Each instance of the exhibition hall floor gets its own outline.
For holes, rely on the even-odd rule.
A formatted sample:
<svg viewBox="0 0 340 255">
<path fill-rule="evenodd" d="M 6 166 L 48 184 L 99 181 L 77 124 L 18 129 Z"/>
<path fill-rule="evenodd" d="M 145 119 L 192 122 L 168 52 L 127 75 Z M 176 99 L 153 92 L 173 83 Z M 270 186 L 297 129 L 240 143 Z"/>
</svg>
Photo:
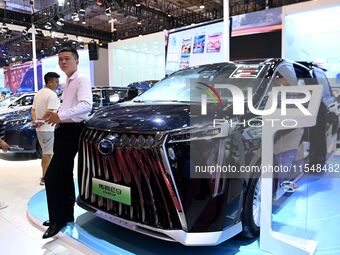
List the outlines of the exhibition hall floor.
<svg viewBox="0 0 340 255">
<path fill-rule="evenodd" d="M 77 207 L 75 211 L 76 221 L 65 228 L 56 238 L 45 241 L 41 237 L 43 229 L 41 224 L 47 217 L 46 199 L 44 190 L 38 185 L 40 172 L 38 160 L 13 161 L 0 159 L 0 201 L 6 200 L 10 207 L 0 210 L 0 247 L 5 249 L 4 254 L 21 254 L 30 249 L 30 254 L 80 254 L 79 249 L 85 254 L 91 254 L 91 250 L 101 254 L 219 254 L 223 255 L 236 254 L 264 254 L 259 249 L 257 240 L 250 240 L 236 237 L 217 246 L 211 247 L 186 247 L 180 244 L 158 240 L 117 226 L 94 216 Z M 312 178 L 304 178 L 298 182 L 299 187 L 297 191 L 283 201 L 285 207 L 275 208 L 273 216 L 273 228 L 277 231 L 319 241 L 316 254 L 339 254 L 340 246 L 339 238 L 340 234 L 340 203 L 338 202 L 340 194 L 340 179 L 326 178 L 323 174 Z M 340 151 L 331 158 L 329 162 L 340 162 Z M 25 215 L 26 209 L 32 225 L 28 221 Z"/>
<path fill-rule="evenodd" d="M 32 225 L 27 218 L 27 203 L 35 193 L 44 190 L 44 186 L 39 185 L 41 173 L 40 164 L 40 160 L 34 159 L 28 155 L 18 155 L 0 154 L 0 202 L 4 202 L 9 206 L 0 210 L 0 244 L 1 254 L 12 255 L 26 254 L 37 255 L 51 255 L 55 254 L 60 255 L 74 255 L 89 254 L 86 249 L 81 252 L 82 248 L 76 247 L 73 243 L 69 243 L 67 239 L 57 238 L 41 239 L 43 232 Z"/>
</svg>

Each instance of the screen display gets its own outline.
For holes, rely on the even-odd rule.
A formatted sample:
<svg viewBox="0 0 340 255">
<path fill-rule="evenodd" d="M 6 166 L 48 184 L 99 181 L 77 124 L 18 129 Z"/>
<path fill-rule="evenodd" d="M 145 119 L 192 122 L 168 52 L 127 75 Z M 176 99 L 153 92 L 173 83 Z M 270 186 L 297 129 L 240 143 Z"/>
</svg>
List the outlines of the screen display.
<svg viewBox="0 0 340 255">
<path fill-rule="evenodd" d="M 223 21 L 215 23 L 186 29 L 169 33 L 167 46 L 166 67 L 166 74 L 170 74 L 176 71 L 190 67 L 200 65 L 222 62 L 226 61 L 225 55 L 225 51 L 223 43 Z"/>
</svg>

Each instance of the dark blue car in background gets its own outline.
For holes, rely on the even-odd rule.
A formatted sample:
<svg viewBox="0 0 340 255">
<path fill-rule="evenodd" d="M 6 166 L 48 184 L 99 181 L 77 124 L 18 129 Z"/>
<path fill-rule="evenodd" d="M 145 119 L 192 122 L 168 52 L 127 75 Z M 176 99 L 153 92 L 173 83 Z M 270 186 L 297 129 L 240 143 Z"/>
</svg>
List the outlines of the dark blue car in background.
<svg viewBox="0 0 340 255">
<path fill-rule="evenodd" d="M 0 138 L 2 139 L 10 145 L 10 151 L 13 153 L 34 153 L 37 157 L 41 157 L 41 149 L 39 144 L 37 141 L 36 131 L 30 124 L 32 120 L 31 113 L 31 107 L 27 107 L 24 109 L 13 110 L 0 114 Z M 93 99 L 93 112 L 94 112 L 103 107 L 115 104 L 121 102 L 133 99 L 139 93 L 147 89 L 147 82 L 135 83 L 137 85 L 143 84 L 137 87 L 133 85 L 128 87 L 96 87 L 92 89 Z"/>
</svg>

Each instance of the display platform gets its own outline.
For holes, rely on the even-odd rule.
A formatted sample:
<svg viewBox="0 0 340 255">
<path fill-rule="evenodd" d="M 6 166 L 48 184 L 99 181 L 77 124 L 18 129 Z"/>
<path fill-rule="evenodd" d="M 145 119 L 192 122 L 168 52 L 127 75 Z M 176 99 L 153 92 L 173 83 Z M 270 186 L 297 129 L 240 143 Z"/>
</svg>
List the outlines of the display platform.
<svg viewBox="0 0 340 255">
<path fill-rule="evenodd" d="M 320 174 L 311 178 L 302 178 L 298 183 L 299 188 L 287 198 L 283 201 L 284 205 L 274 209 L 273 220 L 273 229 L 280 232 L 305 238 L 318 241 L 318 246 L 316 254 L 339 254 L 340 246 L 339 240 L 340 232 L 340 203 L 338 202 L 340 195 L 340 178 L 327 178 L 327 175 Z M 59 235 L 69 239 L 76 243 L 87 246 L 90 249 L 100 254 L 207 254 L 211 255 L 216 254 L 226 255 L 265 254 L 259 250 L 258 239 L 244 239 L 240 237 L 235 237 L 217 246 L 207 247 L 187 247 L 177 243 L 164 241 L 149 237 L 118 226 L 96 217 L 80 208 L 76 205 L 75 210 L 76 221 L 63 229 Z M 33 223 L 39 228 L 43 230 L 42 222 L 48 218 L 45 190 L 42 190 L 34 195 L 28 203 L 28 216 Z M 331 157 L 328 163 L 336 163 L 340 162 L 340 155 L 336 155 Z"/>
</svg>

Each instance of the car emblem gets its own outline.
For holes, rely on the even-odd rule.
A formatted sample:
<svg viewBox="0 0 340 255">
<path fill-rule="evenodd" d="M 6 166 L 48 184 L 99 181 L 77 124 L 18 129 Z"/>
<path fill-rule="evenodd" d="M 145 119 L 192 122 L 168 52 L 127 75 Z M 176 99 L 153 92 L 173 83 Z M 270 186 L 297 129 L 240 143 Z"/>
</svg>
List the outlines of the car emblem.
<svg viewBox="0 0 340 255">
<path fill-rule="evenodd" d="M 98 145 L 98 149 L 101 154 L 105 156 L 112 154 L 114 150 L 115 145 L 118 141 L 117 137 L 112 135 L 110 135 L 100 140 L 100 141 Z"/>
</svg>

